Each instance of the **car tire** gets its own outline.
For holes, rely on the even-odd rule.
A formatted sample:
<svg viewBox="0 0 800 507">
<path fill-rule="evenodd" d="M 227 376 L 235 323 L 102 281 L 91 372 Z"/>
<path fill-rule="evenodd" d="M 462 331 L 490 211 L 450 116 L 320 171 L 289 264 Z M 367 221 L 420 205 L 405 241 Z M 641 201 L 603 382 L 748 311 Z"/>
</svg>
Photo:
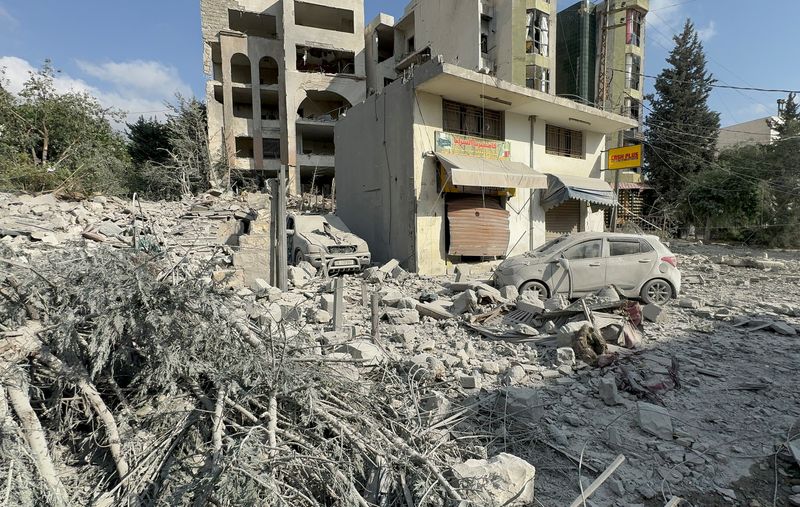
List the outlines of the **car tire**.
<svg viewBox="0 0 800 507">
<path fill-rule="evenodd" d="M 649 281 L 643 286 L 640 294 L 643 301 L 648 304 L 663 305 L 673 298 L 674 291 L 672 285 L 667 281 L 663 279 L 654 279 Z"/>
<path fill-rule="evenodd" d="M 540 299 L 547 299 L 549 296 L 549 292 L 546 286 L 540 282 L 534 281 L 529 281 L 522 284 L 519 289 L 519 293 L 522 294 L 526 291 L 531 291 L 538 292 Z"/>
<path fill-rule="evenodd" d="M 304 256 L 301 250 L 297 249 L 295 252 L 294 256 L 293 263 L 294 266 L 298 266 L 303 260 L 305 260 Z"/>
</svg>

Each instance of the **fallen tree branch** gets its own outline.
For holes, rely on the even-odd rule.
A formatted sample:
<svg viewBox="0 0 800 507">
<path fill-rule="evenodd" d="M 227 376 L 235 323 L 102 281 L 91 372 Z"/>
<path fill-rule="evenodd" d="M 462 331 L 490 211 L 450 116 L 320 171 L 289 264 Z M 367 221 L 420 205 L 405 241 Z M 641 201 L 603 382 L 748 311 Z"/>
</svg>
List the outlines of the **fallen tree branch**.
<svg viewBox="0 0 800 507">
<path fill-rule="evenodd" d="M 52 504 L 56 507 L 67 507 L 70 503 L 69 496 L 56 471 L 49 451 L 44 431 L 38 418 L 30 403 L 29 395 L 21 389 L 23 375 L 19 374 L 17 383 L 7 385 L 8 398 L 20 423 L 23 433 L 31 451 L 31 455 L 42 479 L 50 491 Z"/>
</svg>

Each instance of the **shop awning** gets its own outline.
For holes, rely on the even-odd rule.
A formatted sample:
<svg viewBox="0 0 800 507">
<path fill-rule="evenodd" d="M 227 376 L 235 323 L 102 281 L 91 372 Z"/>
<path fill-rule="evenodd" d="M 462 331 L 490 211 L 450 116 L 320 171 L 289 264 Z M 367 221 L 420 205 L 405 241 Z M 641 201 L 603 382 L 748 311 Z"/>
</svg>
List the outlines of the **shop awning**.
<svg viewBox="0 0 800 507">
<path fill-rule="evenodd" d="M 541 204 L 545 211 L 560 205 L 570 199 L 580 200 L 603 207 L 613 207 L 618 203 L 614 192 L 610 185 L 602 179 L 573 176 L 547 174 L 548 186 L 544 194 Z"/>
<path fill-rule="evenodd" d="M 543 189 L 548 187 L 547 177 L 522 163 L 505 160 L 494 160 L 449 154 L 436 154 L 439 160 L 447 172 L 451 183 L 458 186 L 486 187 L 497 188 L 520 188 Z"/>
</svg>

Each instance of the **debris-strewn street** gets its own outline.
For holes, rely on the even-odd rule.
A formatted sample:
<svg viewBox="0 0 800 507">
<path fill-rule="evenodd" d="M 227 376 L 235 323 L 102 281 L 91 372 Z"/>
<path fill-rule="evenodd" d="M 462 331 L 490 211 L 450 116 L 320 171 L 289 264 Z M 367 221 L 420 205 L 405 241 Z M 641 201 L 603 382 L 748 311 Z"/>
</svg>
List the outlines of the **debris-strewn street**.
<svg viewBox="0 0 800 507">
<path fill-rule="evenodd" d="M 236 264 L 263 219 L 263 203 L 207 195 L 195 202 L 136 204 L 102 198 L 69 204 L 50 197 L 2 196 L 0 287 L 0 416 L 4 462 L 0 475 L 7 505 L 31 505 L 48 496 L 57 505 L 199 502 L 278 505 L 444 505 L 459 498 L 469 505 L 581 505 L 582 488 L 586 505 L 664 505 L 677 496 L 697 505 L 794 505 L 800 484 L 800 391 L 797 387 L 800 261 L 798 253 L 672 242 L 685 282 L 679 299 L 660 308 L 620 299 L 612 287 L 573 303 L 491 286 L 490 272 L 460 273 L 460 279 L 423 277 L 405 272 L 396 262 L 367 269 L 363 275 L 328 280 L 306 263 L 288 270 L 292 289 L 284 294 Z"/>
</svg>

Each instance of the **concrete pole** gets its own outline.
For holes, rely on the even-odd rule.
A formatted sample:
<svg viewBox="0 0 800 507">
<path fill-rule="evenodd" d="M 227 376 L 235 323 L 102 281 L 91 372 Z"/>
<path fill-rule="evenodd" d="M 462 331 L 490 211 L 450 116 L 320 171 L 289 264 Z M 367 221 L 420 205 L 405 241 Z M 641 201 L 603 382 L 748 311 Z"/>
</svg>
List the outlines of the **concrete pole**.
<svg viewBox="0 0 800 507">
<path fill-rule="evenodd" d="M 277 249 L 274 253 L 276 258 L 277 287 L 284 292 L 288 290 L 288 259 L 286 225 L 287 212 L 286 209 L 286 182 L 286 167 L 282 166 L 279 173 L 278 185 L 276 226 L 277 236 Z"/>
<path fill-rule="evenodd" d="M 378 340 L 380 337 L 379 326 L 380 310 L 379 308 L 381 296 L 377 293 L 373 293 L 371 296 L 371 317 L 372 331 L 371 335 L 374 340 Z"/>
<path fill-rule="evenodd" d="M 335 331 L 341 331 L 343 328 L 343 321 L 344 301 L 343 297 L 344 285 L 344 278 L 339 277 L 334 280 L 334 312 L 333 319 Z"/>
</svg>

